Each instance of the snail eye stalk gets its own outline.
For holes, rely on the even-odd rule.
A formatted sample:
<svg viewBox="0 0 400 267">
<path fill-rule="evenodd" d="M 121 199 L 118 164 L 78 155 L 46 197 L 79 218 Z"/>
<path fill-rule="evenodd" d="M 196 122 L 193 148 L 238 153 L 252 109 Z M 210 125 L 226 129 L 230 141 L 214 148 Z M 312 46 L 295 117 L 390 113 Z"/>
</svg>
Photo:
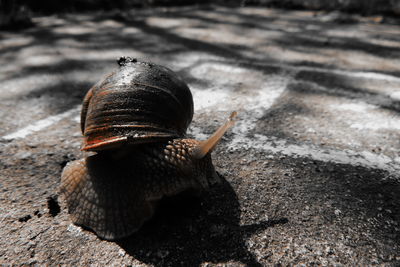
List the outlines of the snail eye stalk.
<svg viewBox="0 0 400 267">
<path fill-rule="evenodd" d="M 213 151 L 213 150 L 220 141 L 225 133 L 235 124 L 235 120 L 234 120 L 237 115 L 237 111 L 233 111 L 235 112 L 232 112 L 227 121 L 217 130 L 215 132 L 210 138 L 206 140 L 201 142 L 194 150 L 193 155 L 194 158 L 200 159 L 202 158 L 209 153 Z"/>
</svg>

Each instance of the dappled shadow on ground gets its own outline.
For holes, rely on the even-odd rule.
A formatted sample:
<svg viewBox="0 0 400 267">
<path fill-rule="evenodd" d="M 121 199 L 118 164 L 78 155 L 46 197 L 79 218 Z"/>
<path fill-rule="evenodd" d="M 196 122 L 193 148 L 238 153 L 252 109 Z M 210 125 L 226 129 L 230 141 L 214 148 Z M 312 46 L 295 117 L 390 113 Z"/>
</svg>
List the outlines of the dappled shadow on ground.
<svg viewBox="0 0 400 267">
<path fill-rule="evenodd" d="M 397 42 L 395 30 L 388 34 L 379 32 L 381 25 L 373 25 L 369 34 L 349 38 L 349 33 L 356 32 L 358 25 L 341 25 L 319 21 L 311 16 L 296 17 L 282 10 L 267 11 L 265 16 L 258 13 L 243 12 L 239 9 L 216 8 L 204 7 L 199 9 L 191 7 L 190 8 L 136 12 L 105 13 L 94 16 L 85 15 L 50 17 L 44 20 L 35 28 L 23 31 L 23 36 L 27 38 L 26 42 L 10 46 L 0 47 L 2 55 L 2 63 L 9 61 L 22 61 L 19 68 L 5 74 L 3 81 L 17 80 L 23 77 L 43 74 L 50 75 L 65 74 L 67 78 L 70 72 L 77 71 L 89 72 L 98 70 L 107 65 L 111 66 L 113 60 L 129 51 L 127 56 L 148 55 L 150 60 L 155 59 L 162 61 L 174 60 L 178 54 L 198 52 L 226 59 L 233 64 L 244 64 L 246 68 L 268 73 L 272 68 L 284 71 L 283 62 L 296 67 L 306 66 L 325 69 L 333 68 L 356 69 L 359 67 L 331 60 L 330 50 L 363 52 L 366 56 L 383 57 L 389 60 L 400 57 L 397 48 L 392 45 Z M 303 71 L 297 78 L 325 84 L 330 83 L 332 74 L 321 74 L 311 69 L 307 72 Z M 379 93 L 372 93 L 362 88 L 350 87 L 342 77 L 334 77 L 337 87 L 342 87 L 344 92 L 358 91 L 359 95 L 375 94 L 379 99 Z M 265 36 L 259 36 L 256 43 L 237 41 L 234 36 L 238 38 L 252 30 L 264 30 Z M 53 59 L 51 61 L 33 64 L 24 64 L 24 58 L 42 54 Z M 201 59 L 191 63 L 189 67 L 180 70 L 184 77 L 195 78 L 190 75 L 190 69 L 201 63 Z M 394 75 L 399 75 L 391 66 L 377 71 Z M 204 36 L 204 31 L 220 33 L 221 38 Z M 385 107 L 398 111 L 398 103 L 389 103 Z M 283 56 L 287 53 L 294 53 L 292 58 L 276 57 L 280 52 Z M 117 55 L 114 57 L 97 57 L 103 52 Z M 376 71 L 373 65 L 364 65 L 363 70 Z M 151 17 L 161 19 L 158 25 L 147 19 Z M 189 20 L 189 24 L 177 23 L 176 19 Z M 93 77 L 88 78 L 79 82 L 93 83 Z M 49 90 L 38 89 L 36 95 Z M 348 97 L 347 92 L 336 96 Z M 86 87 L 79 90 L 87 91 Z"/>
<path fill-rule="evenodd" d="M 180 60 L 186 64 L 178 69 L 188 82 L 198 84 L 198 91 L 207 87 L 207 82 L 190 71 L 206 62 L 237 66 L 269 75 L 295 70 L 295 81 L 285 88 L 286 92 L 327 96 L 369 103 L 393 112 L 400 112 L 400 102 L 379 91 L 358 84 L 345 75 L 329 72 L 333 69 L 371 71 L 389 74 L 400 77 L 394 63 L 400 56 L 396 45 L 400 40 L 395 28 L 391 33 L 380 32 L 385 25 L 372 25 L 371 31 L 355 27 L 344 33 L 351 25 L 318 22 L 313 17 L 294 18 L 282 11 L 270 11 L 267 16 L 243 12 L 239 9 L 208 8 L 201 11 L 193 7 L 176 11 L 132 12 L 132 13 L 66 16 L 42 18 L 37 21 L 36 27 L 14 35 L 26 38 L 11 45 L 0 46 L 0 62 L 6 68 L 11 61 L 14 68 L 1 74 L 0 83 L 9 82 L 22 83 L 26 77 L 57 77 L 56 81 L 37 88 L 23 84 L 19 93 L 6 98 L 22 107 L 24 101 L 42 97 L 53 103 L 48 105 L 49 114 L 62 112 L 79 103 L 87 90 L 100 77 L 105 65 L 115 67 L 118 56 L 144 56 L 168 66 Z M 342 164 L 325 163 L 308 159 L 293 159 L 289 157 L 284 160 L 276 160 L 276 166 L 288 174 L 268 176 L 263 174 L 244 181 L 236 193 L 229 183 L 225 182 L 198 200 L 177 199 L 160 207 L 158 215 L 137 233 L 127 239 L 116 242 L 126 253 L 143 262 L 157 266 L 196 266 L 202 263 L 236 261 L 251 266 L 260 266 L 256 256 L 249 252 L 247 244 L 249 237 L 276 225 L 287 224 L 288 236 L 295 237 L 305 229 L 298 226 L 302 224 L 311 229 L 315 239 L 333 241 L 337 239 L 317 236 L 318 231 L 329 232 L 334 236 L 346 229 L 355 229 L 356 235 L 349 231 L 348 235 L 354 237 L 349 243 L 350 247 L 374 244 L 372 240 L 362 235 L 365 225 L 381 243 L 399 245 L 399 184 L 384 171 Z M 281 106 L 270 109 L 257 123 L 257 128 L 251 131 L 288 140 L 284 123 L 287 118 L 295 120 L 297 114 L 313 116 L 315 111 L 295 101 L 291 102 L 280 96 Z M 267 199 L 277 207 L 277 215 L 268 220 L 245 225 L 240 222 L 243 211 L 237 195 L 263 199 L 258 206 L 248 200 L 248 213 L 268 214 Z M 372 62 L 361 67 L 342 60 L 353 52 L 360 53 Z M 267 161 L 257 154 L 258 164 L 253 164 L 254 172 Z M 386 66 L 373 64 L 377 60 L 390 62 Z M 235 154 L 226 162 L 235 162 L 239 157 Z M 363 30 L 364 37 L 350 36 Z M 300 212 L 309 205 L 309 212 L 304 215 Z M 9 33 L 0 33 L 0 37 L 9 38 Z M 37 56 L 44 56 L 47 60 L 37 61 Z M 272 180 L 271 187 L 261 183 Z M 240 169 L 232 164 L 231 168 L 240 173 Z M 257 31 L 247 36 L 242 36 L 253 30 Z M 286 240 L 280 236 L 275 240 Z"/>
<path fill-rule="evenodd" d="M 70 82 L 64 81 L 51 86 L 43 87 L 38 90 L 33 91 L 27 94 L 22 100 L 18 99 L 17 101 L 23 101 L 29 99 L 41 98 L 41 101 L 47 103 L 47 108 L 53 113 L 60 113 L 65 111 L 81 103 L 83 98 L 87 90 L 93 85 L 88 82 Z"/>
<path fill-rule="evenodd" d="M 192 10 L 189 12 L 183 11 L 168 12 L 160 15 L 163 17 L 170 18 L 178 17 L 197 20 L 202 22 L 210 28 L 215 28 L 220 25 L 233 26 L 236 28 L 227 28 L 231 31 L 236 31 L 239 35 L 247 30 L 258 29 L 273 32 L 277 32 L 283 34 L 278 38 L 265 34 L 265 42 L 279 45 L 290 50 L 317 54 L 324 51 L 317 51 L 318 48 L 325 49 L 334 49 L 346 51 L 353 51 L 364 52 L 367 54 L 383 57 L 400 57 L 397 46 L 387 46 L 386 42 L 376 43 L 374 41 L 390 40 L 400 42 L 400 37 L 396 34 L 385 34 L 383 25 L 375 24 L 367 24 L 358 26 L 358 20 L 351 23 L 339 23 L 328 21 L 319 20 L 315 15 L 310 14 L 301 16 L 294 16 L 286 10 L 274 10 L 263 15 L 259 14 L 242 12 L 237 8 L 234 13 L 229 9 L 203 9 L 209 14 L 202 14 L 201 11 Z M 348 30 L 356 32 L 359 31 L 368 31 L 368 37 L 364 34 L 349 34 Z M 252 49 L 250 45 L 246 45 L 246 49 Z"/>
<path fill-rule="evenodd" d="M 396 112 L 400 112 L 400 101 L 392 98 L 387 94 L 380 92 L 378 87 L 374 90 L 358 87 L 355 82 L 355 78 L 351 79 L 343 75 L 337 75 L 329 73 L 322 73 L 307 71 L 302 71 L 297 74 L 296 78 L 298 82 L 297 84 L 292 84 L 290 87 L 291 90 L 307 94 L 314 94 L 332 96 L 357 100 L 366 103 L 378 106 L 381 108 Z"/>
<path fill-rule="evenodd" d="M 198 266 L 202 263 L 209 262 L 214 263 L 232 261 L 244 264 L 248 266 L 262 266 L 247 249 L 245 241 L 251 235 L 264 230 L 277 224 L 284 224 L 289 221 L 285 218 L 272 219 L 249 225 L 240 225 L 240 206 L 236 194 L 229 183 L 224 180 L 223 184 L 206 194 L 200 199 L 192 199 L 180 197 L 166 201 L 159 207 L 158 214 L 137 233 L 127 239 L 117 242 L 128 254 L 145 263 L 157 266 Z"/>
</svg>

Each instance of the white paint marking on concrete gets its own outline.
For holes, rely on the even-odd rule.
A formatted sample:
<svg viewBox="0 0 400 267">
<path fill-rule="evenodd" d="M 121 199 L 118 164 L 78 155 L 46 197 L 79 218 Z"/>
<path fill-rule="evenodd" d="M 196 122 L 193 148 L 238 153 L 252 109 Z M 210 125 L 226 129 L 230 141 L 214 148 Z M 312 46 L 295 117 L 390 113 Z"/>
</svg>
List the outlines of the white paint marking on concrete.
<svg viewBox="0 0 400 267">
<path fill-rule="evenodd" d="M 356 72 L 350 71 L 334 70 L 333 73 L 336 73 L 341 75 L 353 77 L 357 78 L 361 78 L 368 79 L 385 81 L 396 82 L 400 82 L 400 78 L 395 76 L 381 73 L 371 72 Z"/>
<path fill-rule="evenodd" d="M 321 147 L 310 144 L 290 144 L 285 140 L 258 134 L 249 136 L 250 130 L 252 130 L 251 125 L 241 121 L 237 121 L 239 125 L 235 125 L 232 130 L 234 133 L 233 138 L 227 145 L 229 151 L 245 151 L 251 149 L 256 149 L 256 150 L 274 154 L 280 154 L 296 158 L 309 158 L 320 161 L 341 164 L 346 164 L 354 166 L 360 166 L 373 169 L 378 169 L 387 171 L 392 175 L 396 177 L 400 177 L 400 157 L 393 159 L 385 155 L 372 153 L 368 151 L 355 151 L 348 149 L 338 150 L 340 149 Z M 198 127 L 192 127 L 190 132 L 197 140 L 204 140 L 209 137 Z"/>
<path fill-rule="evenodd" d="M 390 94 L 390 98 L 396 101 L 400 101 L 400 91 L 395 91 L 397 92 L 394 92 Z"/>
<path fill-rule="evenodd" d="M 255 128 L 260 119 L 264 116 L 266 110 L 270 109 L 275 102 L 283 93 L 292 80 L 293 77 L 289 75 L 285 76 L 278 76 L 272 75 L 262 84 L 262 88 L 258 91 L 258 95 L 250 97 L 246 99 L 246 103 L 242 106 L 247 109 L 241 116 L 240 113 L 236 125 L 233 130 L 236 136 L 244 136 L 250 131 Z"/>
<path fill-rule="evenodd" d="M 269 66 L 274 67 L 281 68 L 285 70 L 304 71 L 310 71 L 324 73 L 340 75 L 346 76 L 354 78 L 358 78 L 374 80 L 385 81 L 400 83 L 400 77 L 388 74 L 374 72 L 366 71 L 341 70 L 339 69 L 331 69 L 314 67 L 304 66 L 295 66 L 284 64 L 276 64 L 272 63 L 270 64 L 265 64 L 265 66 Z"/>
<path fill-rule="evenodd" d="M 198 88 L 192 85 L 195 109 L 197 114 L 205 112 L 209 113 L 211 109 L 215 115 L 223 115 L 227 117 L 231 112 L 236 110 L 239 113 L 236 125 L 232 130 L 234 133 L 234 138 L 240 139 L 248 134 L 257 124 L 264 114 L 275 102 L 282 94 L 292 80 L 294 73 L 289 74 L 287 73 L 268 75 L 255 71 L 251 71 L 247 69 L 222 63 L 204 63 L 191 70 L 191 75 L 199 77 L 208 77 L 211 75 L 221 75 L 226 72 L 228 76 L 233 74 L 232 80 L 238 79 L 237 83 L 248 83 L 252 85 L 253 89 L 245 94 L 241 91 L 237 91 L 233 90 L 234 84 L 227 84 L 224 79 L 211 79 L 210 82 L 213 82 L 212 86 L 206 89 Z M 204 140 L 209 137 L 198 127 L 192 124 L 188 132 L 200 140 Z M 245 80 L 250 75 L 257 77 L 258 83 L 251 83 L 255 79 Z M 220 71 L 220 73 L 213 73 L 213 71 Z M 210 75 L 210 69 L 212 70 Z"/>
<path fill-rule="evenodd" d="M 341 164 L 348 164 L 354 166 L 360 166 L 368 168 L 384 170 L 397 177 L 400 177 L 400 166 L 397 162 L 398 159 L 393 159 L 385 155 L 372 153 L 368 151 L 354 151 L 347 149 L 340 150 L 332 148 L 323 148 L 310 144 L 290 144 L 285 140 L 264 136 L 266 135 L 255 134 L 254 136 L 248 137 L 234 138 L 228 145 L 228 149 L 231 151 L 241 151 L 249 149 L 255 149 L 266 152 L 276 154 L 281 154 L 296 158 L 309 158 L 316 160 Z"/>
<path fill-rule="evenodd" d="M 341 75 L 356 78 L 393 82 L 400 83 L 400 77 L 388 74 L 369 71 L 357 71 L 351 70 L 333 69 L 317 67 L 303 66 L 295 66 L 287 64 L 277 63 L 268 63 L 260 65 L 264 66 L 275 67 L 283 70 L 284 71 L 293 71 L 297 72 L 302 71 L 309 71 L 332 74 Z M 179 67 L 186 67 L 193 64 L 193 62 L 202 60 L 202 62 L 207 62 L 209 66 L 219 69 L 224 68 L 232 68 L 231 71 L 238 73 L 237 69 L 240 67 L 234 66 L 241 62 L 237 61 L 231 63 L 227 62 L 224 64 L 220 63 L 225 59 L 217 57 L 211 57 L 207 54 L 199 56 L 200 55 L 194 55 L 191 53 L 187 53 L 180 55 L 178 63 L 179 62 L 183 61 L 187 62 L 186 65 L 181 64 Z M 242 61 L 242 63 L 246 63 L 251 65 L 255 62 Z M 246 68 L 242 68 L 248 71 L 250 70 Z M 197 76 L 200 78 L 204 78 L 205 77 Z M 258 64 L 254 65 L 257 66 Z"/>
<path fill-rule="evenodd" d="M 336 105 L 329 105 L 329 108 L 340 111 L 344 110 L 353 112 L 357 115 L 356 119 L 349 120 L 349 124 L 351 128 L 362 130 L 392 130 L 396 131 L 400 130 L 400 116 L 391 115 L 384 111 L 380 110 L 378 106 L 361 102 L 356 102 L 354 103 L 344 103 Z"/>
<path fill-rule="evenodd" d="M 194 109 L 197 111 L 207 109 L 211 107 L 215 108 L 212 110 L 216 111 L 216 109 L 222 111 L 226 105 L 222 105 L 223 101 L 230 102 L 230 95 L 228 91 L 226 90 L 221 90 L 214 88 L 209 88 L 207 89 L 201 90 L 203 89 L 193 90 L 194 105 Z M 191 86 L 192 88 L 195 86 Z"/>
<path fill-rule="evenodd" d="M 395 76 L 387 74 L 372 72 L 354 71 L 348 70 L 328 69 L 312 67 L 305 67 L 301 66 L 303 67 L 298 67 L 298 69 L 302 70 L 320 72 L 327 73 L 331 73 L 339 75 L 348 76 L 354 78 L 358 78 L 374 80 L 387 81 L 400 83 L 400 77 Z"/>
<path fill-rule="evenodd" d="M 352 123 L 349 127 L 360 130 L 376 130 L 374 131 L 381 130 L 392 130 L 399 131 L 400 129 L 400 123 L 398 119 L 394 118 L 388 118 L 384 116 L 381 119 L 377 118 L 371 118 L 371 116 L 367 116 L 366 120 L 367 119 L 369 118 L 370 120 L 363 122 Z"/>
<path fill-rule="evenodd" d="M 296 158 L 309 158 L 320 161 L 341 164 L 348 164 L 354 166 L 360 166 L 373 169 L 378 169 L 387 171 L 398 178 L 400 171 L 400 158 L 393 159 L 385 155 L 372 153 L 368 151 L 355 151 L 347 149 L 340 150 L 333 148 L 320 147 L 312 144 L 295 144 L 289 143 L 285 140 L 252 133 L 257 124 L 265 113 L 283 93 L 285 89 L 292 79 L 291 75 L 273 75 L 267 76 L 263 76 L 264 83 L 260 86 L 254 88 L 255 95 L 240 95 L 240 99 L 236 100 L 235 91 L 230 91 L 222 84 L 214 84 L 212 88 L 194 90 L 195 108 L 198 112 L 203 112 L 203 109 L 211 110 L 221 112 L 231 111 L 236 105 L 239 110 L 238 121 L 232 130 L 233 134 L 233 138 L 227 145 L 229 150 L 234 151 L 241 151 L 250 149 L 254 149 L 274 154 L 281 154 Z M 350 103 L 348 104 L 343 104 L 336 108 L 353 111 L 359 113 L 371 112 L 373 110 L 378 110 L 378 106 L 367 104 Z M 397 82 L 397 78 L 371 73 L 350 73 L 359 77 L 377 79 L 390 79 Z M 191 125 L 189 133 L 197 139 L 203 140 L 209 137 L 198 127 Z M 218 66 L 216 69 L 238 74 L 244 74 L 239 68 L 235 69 Z M 201 77 L 209 69 L 204 67 L 193 70 L 192 75 Z M 317 69 L 316 71 L 332 72 L 331 70 Z M 350 74 L 340 71 L 332 71 L 341 74 L 348 75 Z M 316 68 L 307 68 L 302 69 L 316 70 Z M 293 70 L 299 70 L 299 68 L 293 68 Z"/>
<path fill-rule="evenodd" d="M 27 127 L 21 129 L 15 132 L 1 137 L 2 139 L 9 140 L 24 138 L 29 135 L 33 133 L 44 129 L 58 122 L 59 121 L 72 115 L 80 109 L 80 105 L 75 107 L 60 114 L 59 114 L 45 118 L 27 126 Z"/>
<path fill-rule="evenodd" d="M 268 109 L 283 92 L 294 76 L 286 73 L 266 75 L 261 72 L 256 71 L 237 66 L 219 62 L 205 62 L 197 66 L 190 71 L 192 75 L 208 81 L 211 85 L 206 88 L 198 88 L 194 85 L 191 85 L 194 100 L 195 110 L 202 112 L 203 109 L 216 111 L 229 112 L 239 109 L 251 110 L 251 121 L 257 120 L 259 116 L 263 116 L 264 110 Z M 251 89 L 246 92 L 234 90 L 241 84 L 251 85 Z M 227 76 L 231 79 L 220 79 Z"/>
<path fill-rule="evenodd" d="M 392 159 L 384 155 L 376 154 L 366 151 L 339 150 L 331 148 L 323 148 L 308 144 L 289 144 L 287 141 L 256 134 L 250 138 L 249 135 L 264 114 L 282 94 L 292 78 L 290 75 L 272 75 L 268 77 L 264 76 L 264 83 L 258 88 L 254 88 L 255 95 L 250 95 L 246 96 L 240 93 L 240 100 L 236 100 L 236 94 L 226 87 L 226 84 L 214 84 L 212 88 L 194 90 L 195 106 L 195 110 L 200 110 L 212 108 L 219 111 L 232 111 L 232 106 L 236 109 L 241 109 L 237 125 L 231 130 L 234 132 L 233 139 L 227 146 L 231 150 L 255 149 L 276 154 L 281 154 L 293 157 L 303 157 L 321 161 L 352 165 L 385 170 L 397 176 L 400 174 L 400 158 Z M 11 140 L 9 139 L 23 138 L 33 133 L 44 129 L 65 118 L 69 117 L 79 110 L 79 106 L 65 112 L 39 121 L 11 134 L 6 135 L 1 138 Z M 357 72 L 308 67 L 299 67 L 276 65 L 280 68 L 298 71 L 304 70 L 338 74 L 354 77 L 400 82 L 400 78 L 393 76 L 384 74 L 369 72 Z M 233 66 L 226 64 L 219 66 L 214 64 L 214 67 L 223 72 L 228 71 L 229 73 L 242 74 L 248 71 L 247 69 Z M 209 137 L 202 130 L 196 127 L 192 126 L 189 132 L 201 141 Z M 362 107 L 351 105 L 342 107 L 359 112 L 372 107 Z M 197 76 L 201 77 L 205 70 L 197 69 Z M 222 105 L 227 102 L 231 103 L 228 105 Z M 72 119 L 77 120 L 76 116 Z"/>
<path fill-rule="evenodd" d="M 363 102 L 358 102 L 354 103 L 345 103 L 337 104 L 333 105 L 333 104 L 329 106 L 331 109 L 339 110 L 343 110 L 355 112 L 360 113 L 369 112 L 369 111 L 378 109 L 379 107 L 375 105 L 370 104 Z"/>
<path fill-rule="evenodd" d="M 77 123 L 80 123 L 81 119 L 81 118 L 80 114 L 72 118 L 73 121 Z"/>
<path fill-rule="evenodd" d="M 234 131 L 233 139 L 227 144 L 228 150 L 233 151 L 245 151 L 251 149 L 256 149 L 256 150 L 274 154 L 281 154 L 295 158 L 309 158 L 320 161 L 341 164 L 346 164 L 354 166 L 360 166 L 373 169 L 378 169 L 387 171 L 392 175 L 396 177 L 400 177 L 400 157 L 393 159 L 385 155 L 372 153 L 368 151 L 355 151 L 347 149 L 342 150 L 331 148 L 321 147 L 310 144 L 289 144 L 286 140 L 269 137 L 264 135 L 256 134 L 250 137 L 248 135 L 250 129 L 246 129 L 243 124 L 238 130 L 236 126 L 231 130 Z M 200 128 L 193 126 L 190 132 L 196 139 L 205 140 L 208 136 L 202 132 Z"/>
</svg>

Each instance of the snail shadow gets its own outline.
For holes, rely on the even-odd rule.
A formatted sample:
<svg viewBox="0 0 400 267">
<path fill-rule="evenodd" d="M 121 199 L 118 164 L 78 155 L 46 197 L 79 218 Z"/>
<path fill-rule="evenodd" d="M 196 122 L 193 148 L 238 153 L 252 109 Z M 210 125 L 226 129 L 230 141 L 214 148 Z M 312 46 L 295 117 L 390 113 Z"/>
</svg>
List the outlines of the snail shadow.
<svg viewBox="0 0 400 267">
<path fill-rule="evenodd" d="M 180 196 L 175 198 L 167 199 L 161 204 L 155 217 L 144 225 L 140 231 L 125 239 L 115 242 L 130 255 L 142 262 L 156 266 L 198 266 L 206 261 L 215 263 L 232 261 L 239 262 L 248 266 L 262 266 L 246 248 L 245 241 L 249 236 L 277 224 L 283 224 L 289 222 L 286 218 L 261 222 L 254 224 L 241 226 L 239 223 L 240 219 L 240 206 L 236 194 L 231 186 L 227 181 L 223 179 L 223 183 L 201 197 L 201 199 L 187 196 Z"/>
</svg>

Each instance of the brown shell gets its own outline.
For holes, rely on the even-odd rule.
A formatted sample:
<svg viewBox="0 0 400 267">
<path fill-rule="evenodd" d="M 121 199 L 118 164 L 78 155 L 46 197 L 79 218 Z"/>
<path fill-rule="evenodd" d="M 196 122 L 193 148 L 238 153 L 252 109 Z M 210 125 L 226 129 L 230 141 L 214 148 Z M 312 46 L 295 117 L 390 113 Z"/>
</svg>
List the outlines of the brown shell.
<svg viewBox="0 0 400 267">
<path fill-rule="evenodd" d="M 167 68 L 156 64 L 121 58 L 119 69 L 107 76 L 91 88 L 85 97 L 81 113 L 81 127 L 84 138 L 84 146 L 81 150 L 98 151 L 116 147 L 124 143 L 136 144 L 161 141 L 184 136 L 187 128 L 193 118 L 193 99 L 189 88 L 174 72 Z"/>
</svg>

